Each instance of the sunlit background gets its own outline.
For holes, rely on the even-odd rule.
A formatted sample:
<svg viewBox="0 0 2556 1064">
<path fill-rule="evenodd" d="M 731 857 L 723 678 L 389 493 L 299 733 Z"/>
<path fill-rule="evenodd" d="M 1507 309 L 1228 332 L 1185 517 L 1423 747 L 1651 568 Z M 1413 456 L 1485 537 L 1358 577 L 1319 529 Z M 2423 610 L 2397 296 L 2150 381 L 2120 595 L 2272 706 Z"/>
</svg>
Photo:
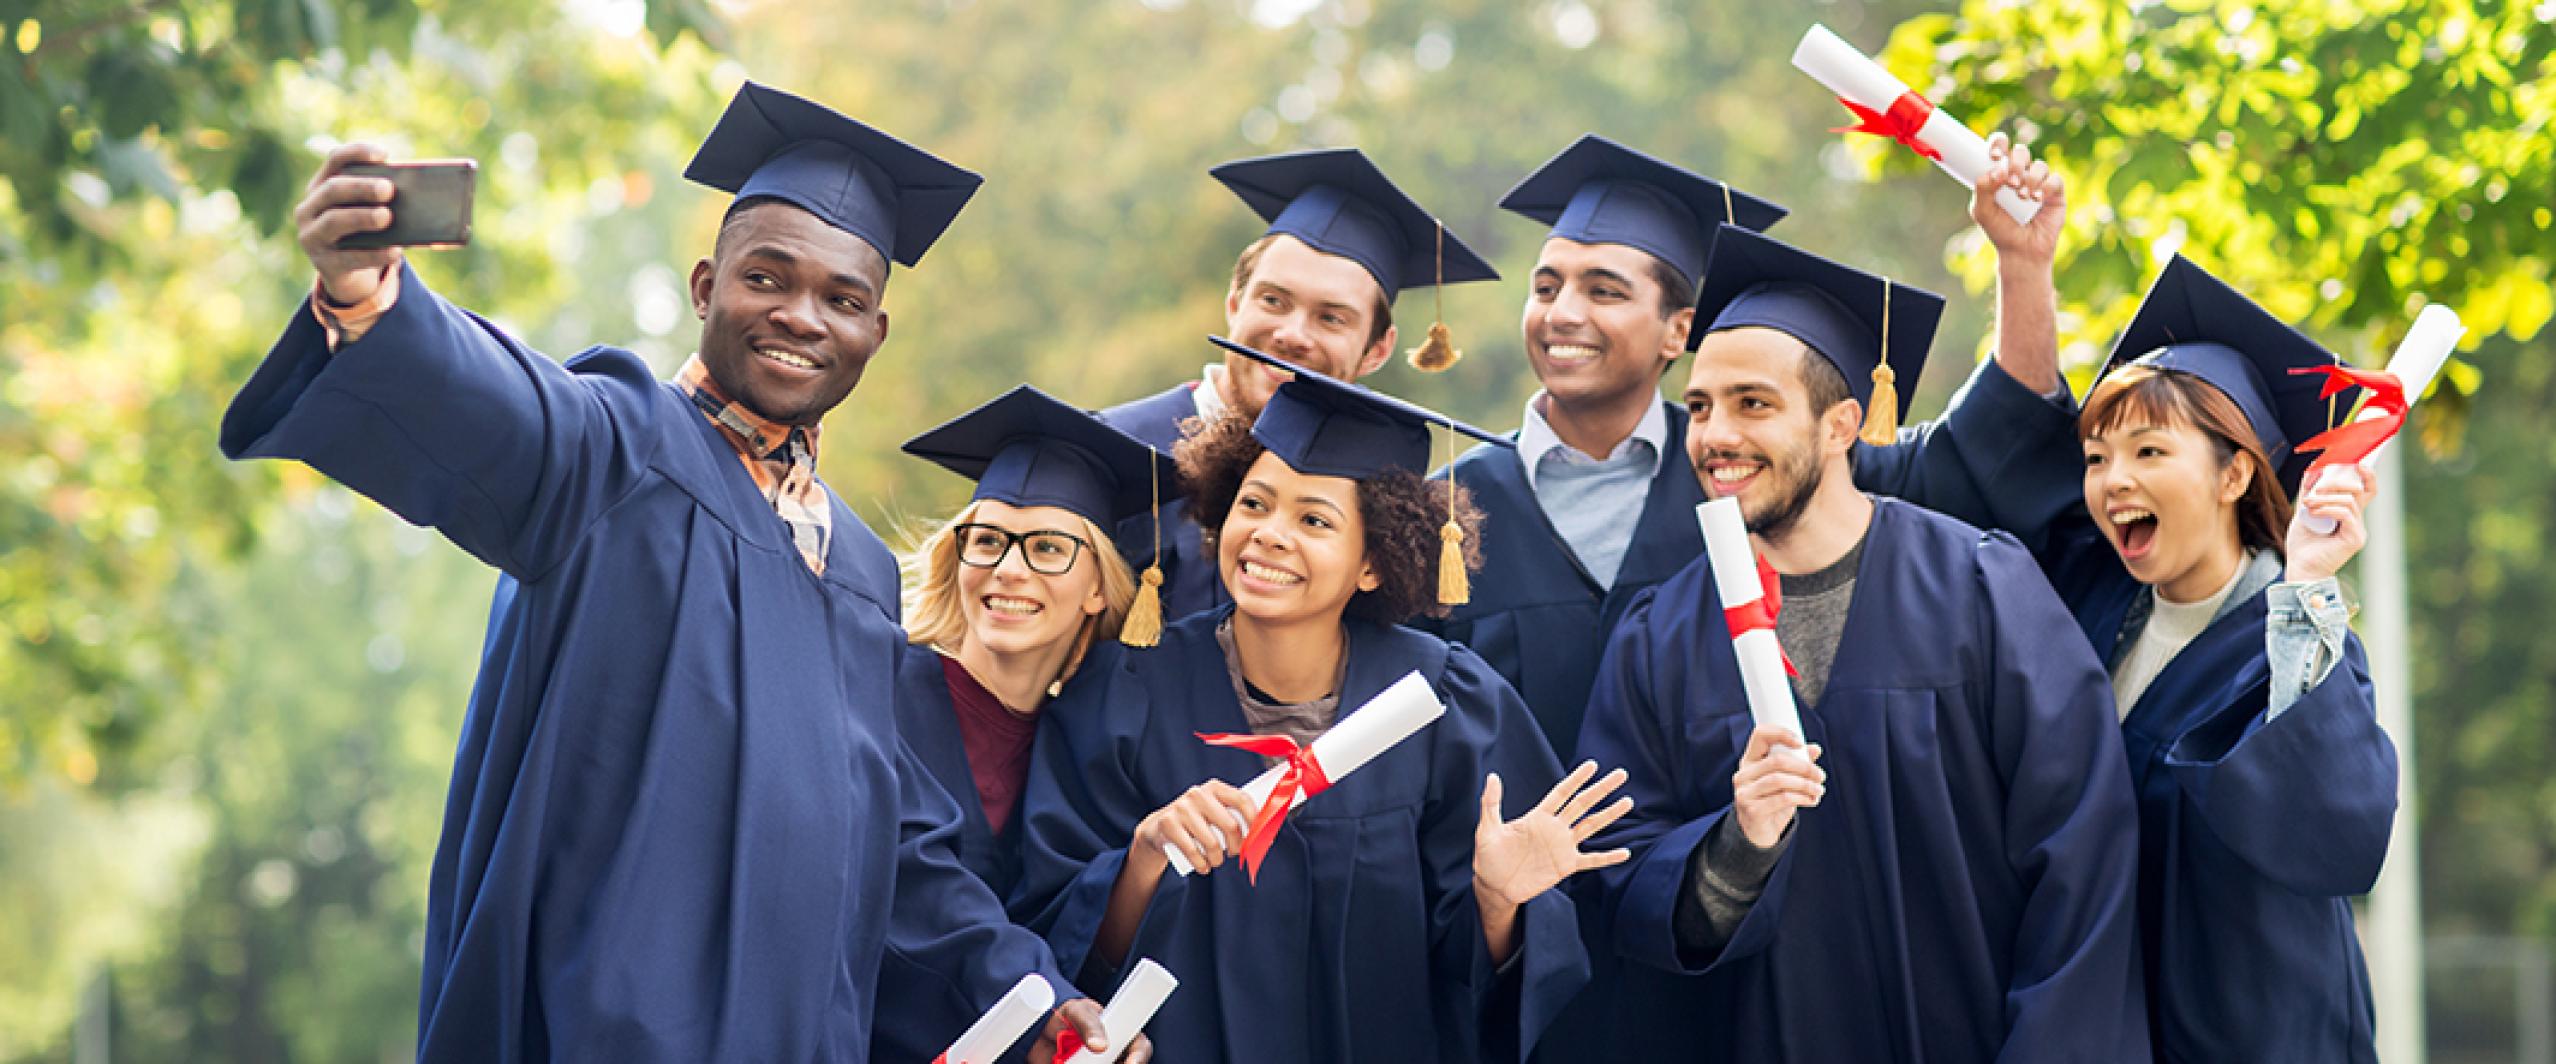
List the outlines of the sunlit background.
<svg viewBox="0 0 2556 1064">
<path fill-rule="evenodd" d="M 818 98 L 986 174 L 987 187 L 928 258 L 890 287 L 893 338 L 825 435 L 826 479 L 890 537 L 962 501 L 965 483 L 894 453 L 905 436 L 1024 380 L 1090 406 L 1141 396 L 1198 371 L 1234 256 L 1260 227 L 1205 171 L 1238 155 L 1355 143 L 1511 278 L 1402 300 L 1406 341 L 1442 312 L 1467 358 L 1434 377 L 1396 364 L 1373 383 L 1489 426 L 1512 427 L 1530 390 L 1516 323 L 1541 227 L 1495 208 L 1506 187 L 1585 130 L 1601 132 L 1791 206 L 1775 236 L 1953 297 L 1916 412 L 1930 414 L 1985 348 L 1990 267 L 1957 184 L 1887 145 L 1829 133 L 1848 116 L 1787 60 L 1804 29 L 1824 22 L 1977 128 L 2016 131 L 2069 175 L 2074 206 L 2061 266 L 2066 356 L 2081 385 L 2166 253 L 2186 252 L 2353 359 L 2376 366 L 2426 300 L 2451 304 L 2475 331 L 2388 489 L 2403 504 L 2408 533 L 2353 574 L 2357 590 L 2401 574 L 2415 807 L 2390 868 L 2400 947 L 2372 943 L 2389 1060 L 2555 1062 L 2556 641 L 2548 638 L 2556 385 L 2549 346 L 2555 3 L 1890 0 L 1755 4 L 1652 0 L 1124 0 L 829 4 L 477 0 L 0 0 L 0 973 L 0 1060 L 406 1060 L 413 1040 L 425 881 L 493 578 L 461 553 L 295 466 L 224 464 L 213 447 L 219 413 L 311 283 L 283 219 L 324 150 L 345 138 L 376 138 L 401 157 L 472 156 L 483 166 L 474 244 L 414 257 L 429 284 L 563 358 L 592 343 L 626 345 L 671 370 L 694 339 L 681 281 L 708 244 L 724 199 L 678 176 L 711 119 L 746 76 Z"/>
</svg>

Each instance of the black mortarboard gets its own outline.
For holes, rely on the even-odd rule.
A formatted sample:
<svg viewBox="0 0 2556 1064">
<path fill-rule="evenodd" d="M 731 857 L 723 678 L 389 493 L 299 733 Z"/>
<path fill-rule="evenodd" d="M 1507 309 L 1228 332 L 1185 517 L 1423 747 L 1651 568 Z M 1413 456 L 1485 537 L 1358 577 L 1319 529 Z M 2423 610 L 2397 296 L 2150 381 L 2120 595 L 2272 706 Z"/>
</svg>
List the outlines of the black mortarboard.
<svg viewBox="0 0 2556 1064">
<path fill-rule="evenodd" d="M 685 171 L 686 179 L 735 194 L 739 198 L 772 197 L 795 204 L 835 227 L 859 237 L 897 263 L 913 267 L 983 182 L 981 177 L 813 101 L 748 80 L 738 92 Z"/>
<path fill-rule="evenodd" d="M 907 441 L 901 449 L 977 481 L 973 498 L 997 500 L 1017 506 L 1057 506 L 1078 514 L 1105 530 L 1115 528 L 1122 520 L 1153 509 L 1156 478 L 1170 484 L 1178 475 L 1170 458 L 1086 412 L 1024 384 Z"/>
<path fill-rule="evenodd" d="M 1789 213 L 1785 208 L 1702 175 L 1595 134 L 1586 134 L 1523 179 L 1501 200 L 1500 207 L 1550 225 L 1550 235 L 1584 243 L 1620 244 L 1646 251 L 1678 269 L 1692 285 L 1701 278 L 1717 225 L 1726 222 L 1761 231 Z"/>
<path fill-rule="evenodd" d="M 2331 399 L 2320 394 L 2326 376 L 2292 374 L 2291 369 L 2337 364 L 2335 355 L 2179 253 L 2172 258 L 2152 285 L 2113 350 L 2097 382 L 2126 363 L 2191 373 L 2225 393 L 2243 412 L 2287 489 L 2294 493 L 2311 457 L 2294 453 L 2294 447 L 2328 428 L 2338 411 L 2350 411 L 2361 389 L 2352 386 Z"/>
<path fill-rule="evenodd" d="M 1298 152 L 1232 161 L 1214 167 L 1209 171 L 1269 223 L 1268 233 L 1290 235 L 1320 251 L 1357 261 L 1378 281 L 1389 304 L 1402 289 L 1498 278 L 1497 272 L 1402 191 L 1358 149 L 1342 148 Z"/>
<path fill-rule="evenodd" d="M 1427 476 L 1433 450 L 1429 428 L 1436 424 L 1494 444 L 1512 445 L 1507 439 L 1436 412 L 1357 384 L 1343 382 L 1221 337 L 1209 337 L 1214 344 L 1293 374 L 1270 398 L 1252 427 L 1253 436 L 1300 474 L 1360 479 L 1399 469 Z"/>
<path fill-rule="evenodd" d="M 1867 412 L 1866 440 L 1882 440 L 1895 430 L 1899 411 L 1909 406 L 1946 301 L 1941 296 L 1850 267 L 1727 223 L 1716 236 L 1697 307 L 1696 320 L 1710 324 L 1692 331 L 1687 346 L 1693 351 L 1709 333 L 1747 326 L 1769 327 L 1797 338 L 1835 365 Z M 1875 398 L 1875 384 L 1886 381 L 1893 387 L 1886 403 Z"/>
</svg>

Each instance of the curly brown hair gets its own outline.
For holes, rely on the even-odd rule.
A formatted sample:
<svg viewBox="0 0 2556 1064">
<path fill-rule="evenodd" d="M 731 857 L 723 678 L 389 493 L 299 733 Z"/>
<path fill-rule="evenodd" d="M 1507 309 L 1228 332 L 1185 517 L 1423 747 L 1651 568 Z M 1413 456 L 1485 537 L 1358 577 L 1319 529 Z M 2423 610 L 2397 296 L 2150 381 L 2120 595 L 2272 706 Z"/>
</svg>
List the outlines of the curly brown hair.
<svg viewBox="0 0 2556 1064">
<path fill-rule="evenodd" d="M 1420 616 L 1445 617 L 1449 608 L 1437 601 L 1437 561 L 1441 544 L 1440 529 L 1449 515 L 1447 490 L 1455 491 L 1455 517 L 1464 534 L 1463 561 L 1469 573 L 1480 569 L 1483 516 L 1463 487 L 1445 479 L 1427 479 L 1404 469 L 1357 480 L 1356 499 L 1363 525 L 1365 559 L 1380 581 L 1376 590 L 1356 592 L 1346 606 L 1346 615 L 1396 625 Z M 1231 414 L 1204 427 L 1178 444 L 1174 454 L 1188 490 L 1189 510 L 1201 528 L 1207 556 L 1216 557 L 1219 533 L 1249 469 L 1267 449 L 1251 433 L 1250 420 Z"/>
</svg>

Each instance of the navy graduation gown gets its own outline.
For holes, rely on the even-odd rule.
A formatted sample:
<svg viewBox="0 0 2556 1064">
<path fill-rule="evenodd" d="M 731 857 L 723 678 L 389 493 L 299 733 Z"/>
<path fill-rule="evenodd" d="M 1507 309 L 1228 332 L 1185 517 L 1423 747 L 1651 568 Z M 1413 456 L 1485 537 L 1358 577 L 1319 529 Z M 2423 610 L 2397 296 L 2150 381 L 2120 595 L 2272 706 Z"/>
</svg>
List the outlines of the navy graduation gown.
<svg viewBox="0 0 2556 1064">
<path fill-rule="evenodd" d="M 1587 995 L 1599 1022 L 1575 1027 L 1596 1045 L 1575 1059 L 1689 1059 L 1755 1061 L 2120 1061 L 2147 1055 L 2134 917 L 2135 813 L 2103 670 L 2081 643 L 2048 638 L 2068 623 L 2062 606 L 2016 541 L 1894 500 L 1878 498 L 1834 669 L 1818 702 L 1801 713 L 1808 739 L 1825 746 L 1826 799 L 1802 813 L 1763 893 L 1717 957 L 1682 956 L 1672 923 L 1691 857 L 1731 805 L 1731 781 L 1752 726 L 1709 564 L 1701 559 L 1635 601 L 1610 645 L 1580 744 L 1585 755 L 1629 771 L 1634 810 L 1590 845 L 1631 847 L 1634 858 L 1576 884 L 1623 967 L 1608 993 Z"/>
<path fill-rule="evenodd" d="M 811 573 L 731 448 L 685 398 L 625 350 L 593 348 L 563 367 L 438 297 L 404 267 L 401 298 L 364 338 L 332 354 L 306 303 L 226 414 L 221 443 L 229 456 L 297 458 L 506 572 L 465 722 L 430 883 L 418 1052 L 420 1060 L 863 1059 L 880 955 L 897 949 L 970 986 L 1003 985 L 1049 961 L 1035 939 L 1003 923 L 996 903 L 951 856 L 956 811 L 898 741 L 884 684 L 900 651 L 895 570 L 884 545 L 837 499 L 826 573 Z"/>
<path fill-rule="evenodd" d="M 1007 895 L 1017 881 L 1021 848 L 1018 810 L 1001 835 L 993 832 L 974 783 L 940 655 L 929 647 L 908 645 L 897 671 L 896 712 L 900 734 L 935 784 L 956 805 L 956 857 L 997 898 Z M 872 1052 L 874 1061 L 924 1063 L 940 1053 L 1000 997 L 978 997 L 911 958 L 892 952 L 882 962 Z"/>
<path fill-rule="evenodd" d="M 1587 973 L 1572 905 L 1560 890 L 1548 891 L 1521 909 L 1520 948 L 1505 973 L 1492 970 L 1471 888 L 1472 842 L 1485 775 L 1498 771 L 1512 817 L 1539 800 L 1560 773 L 1515 694 L 1471 653 L 1421 632 L 1351 620 L 1342 701 L 1346 714 L 1414 668 L 1430 681 L 1447 707 L 1445 716 L 1289 813 L 1253 885 L 1237 863 L 1194 878 L 1166 873 L 1132 941 L 1129 957 L 1155 957 L 1182 981 L 1149 1030 L 1162 1059 L 1203 1064 L 1514 1060 Z M 1065 971 L 1094 970 L 1091 948 L 1136 824 L 1209 777 L 1243 785 L 1264 769 L 1256 754 L 1205 745 L 1193 733 L 1248 731 L 1213 631 L 1230 611 L 1216 609 L 1171 625 L 1157 648 L 1096 647 L 1080 681 L 1043 715 L 1027 799 L 1024 879 L 1013 910 L 1044 930 Z"/>
<path fill-rule="evenodd" d="M 1418 624 L 1472 648 L 1520 692 L 1556 751 L 1567 756 L 1575 750 L 1588 697 L 1608 637 L 1633 595 L 1673 575 L 1703 553 L 1695 511 L 1705 497 L 1684 445 L 1687 417 L 1683 407 L 1666 402 L 1669 432 L 1662 457 L 1613 586 L 1601 588 L 1562 539 L 1530 489 L 1520 457 L 1513 448 L 1479 444 L 1452 467 L 1486 517 L 1481 536 L 1485 562 L 1469 601 L 1443 621 Z M 2043 467 L 2032 459 L 2056 446 L 2075 454 L 2073 421 L 2065 407 L 2030 392 L 1991 360 L 1982 364 L 1937 421 L 1902 429 L 1899 442 L 1886 447 L 1855 446 L 1852 455 L 1857 485 L 2032 540 L 2077 496 L 2073 474 L 2060 487 L 2061 495 L 2016 480 Z"/>
<path fill-rule="evenodd" d="M 2227 608 L 2150 683 L 2120 728 L 2140 811 L 2140 921 L 2152 1030 L 2160 1061 L 2365 1062 L 2376 1060 L 2371 986 L 2347 898 L 2370 891 L 2386 855 L 2397 795 L 2396 753 L 2377 721 L 2366 657 L 2356 636 L 2347 638 L 2345 659 L 2279 717 L 2265 722 L 2271 678 L 2265 649 L 2266 597 L 2259 592 Z M 2101 534 L 2087 527 L 2054 567 L 2054 582 L 2097 648 L 2115 648 L 2132 604 L 2150 590 L 2130 576 Z"/>
<path fill-rule="evenodd" d="M 1205 548 L 1202 527 L 1189 516 L 1188 500 L 1175 494 L 1173 485 L 1165 484 L 1168 497 L 1157 511 L 1121 521 L 1113 536 L 1124 558 L 1137 574 L 1156 563 L 1155 536 L 1160 521 L 1163 616 L 1167 622 L 1230 603 L 1216 570 L 1216 558 Z M 1183 439 L 1182 422 L 1198 417 L 1193 391 L 1202 384 L 1190 380 L 1158 394 L 1103 410 L 1099 415 L 1104 422 L 1167 454 Z"/>
</svg>

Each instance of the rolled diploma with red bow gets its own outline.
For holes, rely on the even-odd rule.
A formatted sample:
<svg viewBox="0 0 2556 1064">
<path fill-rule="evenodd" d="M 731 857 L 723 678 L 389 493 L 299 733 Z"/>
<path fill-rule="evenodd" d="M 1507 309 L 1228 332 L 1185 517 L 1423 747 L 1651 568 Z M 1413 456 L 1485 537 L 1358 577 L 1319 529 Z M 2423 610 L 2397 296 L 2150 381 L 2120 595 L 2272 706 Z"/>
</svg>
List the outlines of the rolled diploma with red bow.
<svg viewBox="0 0 2556 1064">
<path fill-rule="evenodd" d="M 1178 980 L 1151 958 L 1143 958 L 1136 963 L 1102 1013 L 1101 1021 L 1110 1049 L 1104 1053 L 1097 1053 L 1077 1044 L 1070 1053 L 1059 1055 L 1056 1064 L 1115 1064 L 1177 987 Z"/>
<path fill-rule="evenodd" d="M 1697 509 L 1706 549 L 1723 607 L 1727 612 L 1753 606 L 1764 598 L 1754 552 L 1749 540 L 1738 498 L 1726 497 L 1700 504 Z M 1775 631 L 1765 628 L 1754 628 L 1734 634 L 1734 646 L 1752 719 L 1759 726 L 1775 726 L 1791 732 L 1797 739 L 1804 736 L 1782 653 Z"/>
<path fill-rule="evenodd" d="M 2414 403 L 2427 391 L 2466 330 L 2455 311 L 2443 304 L 2429 304 L 2422 310 L 2397 350 L 2393 353 L 2385 371 L 2403 384 L 2406 403 Z M 2319 535 L 2334 535 L 2338 529 L 2336 521 L 2312 515 L 2302 518 L 2308 530 Z M 2344 477 L 2357 488 L 2360 478 L 2352 465 L 2335 465 L 2319 476 Z M 2383 411 L 2365 407 L 2356 420 L 2363 421 L 2385 416 Z"/>
<path fill-rule="evenodd" d="M 1045 1017 L 1055 1002 L 1055 992 L 1046 979 L 1036 971 L 1027 974 L 974 1023 L 936 1060 L 935 1064 L 991 1064 Z"/>
<path fill-rule="evenodd" d="M 1795 66 L 1821 83 L 1843 101 L 1886 115 L 1903 96 L 1921 99 L 1887 70 L 1822 25 L 1814 24 L 1806 33 L 1791 60 Z M 1956 119 L 1930 105 L 1917 139 L 1940 154 L 1935 162 L 1967 188 L 1973 188 L 1986 173 L 1989 162 L 1987 142 Z M 2017 223 L 2029 223 L 2039 210 L 2039 204 L 2023 198 L 2010 188 L 1999 188 L 1995 200 Z"/>
<path fill-rule="evenodd" d="M 1311 752 L 1325 779 L 1334 783 L 1444 714 L 1444 707 L 1428 684 L 1416 670 L 1389 686 L 1356 711 L 1345 716 L 1311 744 Z M 1269 799 L 1288 767 L 1283 764 L 1266 771 L 1243 788 L 1256 808 Z M 1171 868 L 1184 877 L 1195 870 L 1175 847 L 1163 846 Z"/>
</svg>

